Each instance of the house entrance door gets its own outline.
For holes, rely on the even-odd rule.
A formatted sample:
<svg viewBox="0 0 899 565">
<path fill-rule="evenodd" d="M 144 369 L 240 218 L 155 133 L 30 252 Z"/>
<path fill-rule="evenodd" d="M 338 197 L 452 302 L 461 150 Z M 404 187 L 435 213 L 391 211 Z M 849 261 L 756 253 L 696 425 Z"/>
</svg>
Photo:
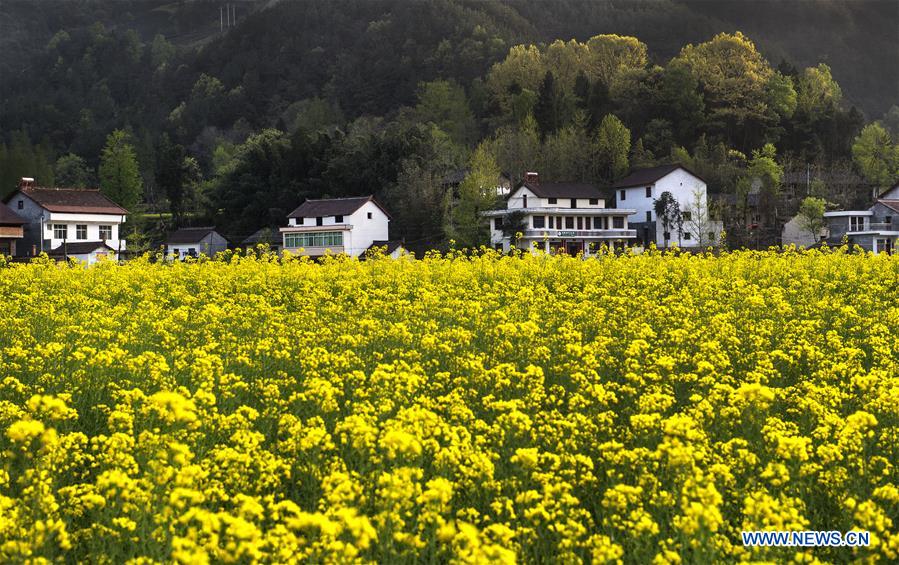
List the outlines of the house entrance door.
<svg viewBox="0 0 899 565">
<path fill-rule="evenodd" d="M 567 254 L 574 256 L 583 251 L 583 242 L 572 242 L 570 241 L 566 243 Z"/>
</svg>

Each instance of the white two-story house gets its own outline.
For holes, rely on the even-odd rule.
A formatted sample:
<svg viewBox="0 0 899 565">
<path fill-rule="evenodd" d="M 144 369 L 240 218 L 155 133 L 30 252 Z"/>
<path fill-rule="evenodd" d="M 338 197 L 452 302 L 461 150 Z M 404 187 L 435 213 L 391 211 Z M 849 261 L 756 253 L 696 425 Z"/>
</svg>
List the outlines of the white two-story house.
<svg viewBox="0 0 899 565">
<path fill-rule="evenodd" d="M 358 258 L 376 242 L 388 243 L 388 225 L 391 217 L 381 204 L 371 196 L 347 198 L 308 200 L 288 215 L 288 226 L 280 228 L 283 239 L 283 250 L 295 254 L 319 257 L 328 254 L 344 254 Z"/>
<path fill-rule="evenodd" d="M 669 227 L 667 244 L 676 243 L 681 247 L 695 247 L 713 245 L 717 240 L 722 229 L 722 222 L 710 219 L 706 181 L 680 164 L 671 164 L 637 170 L 611 185 L 615 192 L 616 207 L 636 210 L 630 225 L 636 230 L 638 241 L 646 247 L 653 242 L 660 248 L 666 245 L 665 229 L 655 210 L 655 202 L 665 192 L 670 192 L 679 205 L 682 222 L 679 227 Z"/>
<path fill-rule="evenodd" d="M 489 218 L 491 242 L 496 249 L 506 252 L 513 246 L 524 249 L 541 249 L 547 252 L 562 252 L 574 255 L 581 253 L 589 255 L 602 246 L 622 248 L 636 238 L 636 232 L 630 228 L 628 218 L 636 212 L 628 209 L 606 208 L 602 191 L 592 184 L 578 183 L 541 183 L 537 173 L 526 173 L 525 181 L 512 192 L 507 200 L 505 209 L 485 212 L 484 216 Z"/>
<path fill-rule="evenodd" d="M 127 211 L 101 193 L 99 189 L 77 188 L 55 188 L 37 187 L 32 178 L 22 178 L 17 190 L 5 199 L 7 205 L 28 222 L 24 227 L 23 237 L 16 250 L 19 256 L 32 256 L 44 252 L 53 256 L 74 257 L 92 263 L 101 255 L 113 257 L 125 249 L 125 241 L 120 238 L 120 227 L 125 222 Z"/>
</svg>

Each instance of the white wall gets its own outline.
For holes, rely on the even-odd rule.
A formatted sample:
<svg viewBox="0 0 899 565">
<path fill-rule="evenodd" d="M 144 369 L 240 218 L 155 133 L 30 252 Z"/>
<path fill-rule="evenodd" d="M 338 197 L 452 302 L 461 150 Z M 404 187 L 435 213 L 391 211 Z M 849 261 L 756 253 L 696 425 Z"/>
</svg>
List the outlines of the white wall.
<svg viewBox="0 0 899 565">
<path fill-rule="evenodd" d="M 344 239 L 345 253 L 351 256 L 358 256 L 362 254 L 371 246 L 374 241 L 384 241 L 389 239 L 389 218 L 379 206 L 370 201 L 367 202 L 349 217 L 349 222 L 353 228 Z M 367 217 L 370 212 L 373 218 Z"/>
<path fill-rule="evenodd" d="M 646 212 L 650 212 L 651 220 L 656 224 L 656 245 L 660 247 L 664 246 L 664 231 L 654 211 L 654 201 L 660 197 L 663 192 L 670 192 L 678 202 L 682 211 L 692 210 L 695 198 L 694 192 L 699 190 L 708 209 L 707 187 L 704 182 L 683 169 L 676 169 L 653 184 L 616 190 L 616 202 L 618 207 L 634 209 L 638 212 L 631 217 L 631 223 L 641 223 L 646 221 Z M 694 233 L 690 240 L 681 239 L 679 245 L 683 247 L 694 247 L 700 244 Z M 671 230 L 671 239 L 669 243 L 678 243 L 677 230 Z M 646 186 L 651 186 L 651 197 L 646 197 Z M 626 197 L 623 201 L 620 196 L 623 189 L 626 193 Z M 716 227 L 713 231 L 720 232 L 720 227 Z M 684 231 L 689 227 L 685 222 Z M 710 222 L 717 225 L 721 222 Z"/>
</svg>

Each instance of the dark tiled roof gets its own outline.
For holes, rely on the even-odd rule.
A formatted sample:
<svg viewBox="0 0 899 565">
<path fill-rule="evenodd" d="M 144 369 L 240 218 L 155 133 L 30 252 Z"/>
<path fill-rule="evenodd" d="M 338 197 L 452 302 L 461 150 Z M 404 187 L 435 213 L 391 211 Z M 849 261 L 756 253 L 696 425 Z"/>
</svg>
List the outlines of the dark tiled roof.
<svg viewBox="0 0 899 565">
<path fill-rule="evenodd" d="M 243 246 L 251 245 L 254 246 L 259 243 L 267 243 L 275 245 L 280 245 L 282 240 L 281 235 L 277 227 L 265 227 L 256 231 L 241 242 Z"/>
<path fill-rule="evenodd" d="M 652 184 L 665 176 L 678 169 L 682 169 L 705 182 L 700 176 L 679 164 L 674 164 L 662 165 L 654 167 L 636 170 L 613 184 L 613 188 L 628 188 L 632 187 Z"/>
<path fill-rule="evenodd" d="M 899 213 L 899 200 L 885 199 L 878 199 L 877 202 Z"/>
<path fill-rule="evenodd" d="M 27 196 L 44 208 L 52 212 L 69 213 L 90 213 L 123 215 L 129 212 L 101 193 L 99 189 L 24 187 L 6 198 L 7 203 L 17 194 L 21 193 Z"/>
<path fill-rule="evenodd" d="M 390 255 L 402 246 L 402 242 L 397 240 L 387 240 L 383 241 L 379 240 L 377 241 L 373 241 L 372 245 L 366 250 L 371 251 L 376 249 L 387 248 L 383 251 L 385 255 Z"/>
<path fill-rule="evenodd" d="M 102 241 L 88 241 L 86 242 L 73 242 L 61 245 L 50 251 L 47 255 L 54 256 L 62 256 L 66 254 L 70 255 L 83 254 L 87 254 L 101 248 L 112 250 L 112 248 Z"/>
<path fill-rule="evenodd" d="M 23 225 L 28 223 L 28 221 L 20 216 L 3 203 L 0 203 L 0 225 Z"/>
<path fill-rule="evenodd" d="M 371 196 L 358 197 L 331 199 L 307 200 L 301 205 L 288 215 L 288 218 L 309 217 L 321 217 L 341 215 L 345 216 L 350 215 L 370 201 L 380 208 L 389 218 L 390 214 L 384 208 L 380 203 Z"/>
<path fill-rule="evenodd" d="M 563 182 L 555 183 L 530 183 L 526 182 L 521 185 L 526 187 L 539 197 L 544 198 L 582 198 L 580 199 L 594 198 L 599 199 L 604 198 L 602 191 L 594 185 L 586 183 L 567 183 Z"/>
<path fill-rule="evenodd" d="M 166 244 L 176 244 L 197 243 L 211 233 L 215 232 L 215 227 L 194 227 L 190 228 L 182 228 L 169 234 L 166 240 Z"/>
</svg>

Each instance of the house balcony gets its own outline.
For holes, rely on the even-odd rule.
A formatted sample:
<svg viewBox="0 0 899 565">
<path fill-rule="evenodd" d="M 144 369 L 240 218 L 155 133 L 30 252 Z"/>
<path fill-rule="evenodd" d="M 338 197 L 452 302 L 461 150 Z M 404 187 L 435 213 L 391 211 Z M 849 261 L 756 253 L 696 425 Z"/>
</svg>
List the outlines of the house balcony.
<svg viewBox="0 0 899 565">
<path fill-rule="evenodd" d="M 557 239 L 595 239 L 599 240 L 618 239 L 633 239 L 637 237 L 637 230 L 631 229 L 609 229 L 587 230 L 527 229 L 522 232 L 525 239 L 536 240 L 548 239 L 552 240 Z"/>
</svg>

